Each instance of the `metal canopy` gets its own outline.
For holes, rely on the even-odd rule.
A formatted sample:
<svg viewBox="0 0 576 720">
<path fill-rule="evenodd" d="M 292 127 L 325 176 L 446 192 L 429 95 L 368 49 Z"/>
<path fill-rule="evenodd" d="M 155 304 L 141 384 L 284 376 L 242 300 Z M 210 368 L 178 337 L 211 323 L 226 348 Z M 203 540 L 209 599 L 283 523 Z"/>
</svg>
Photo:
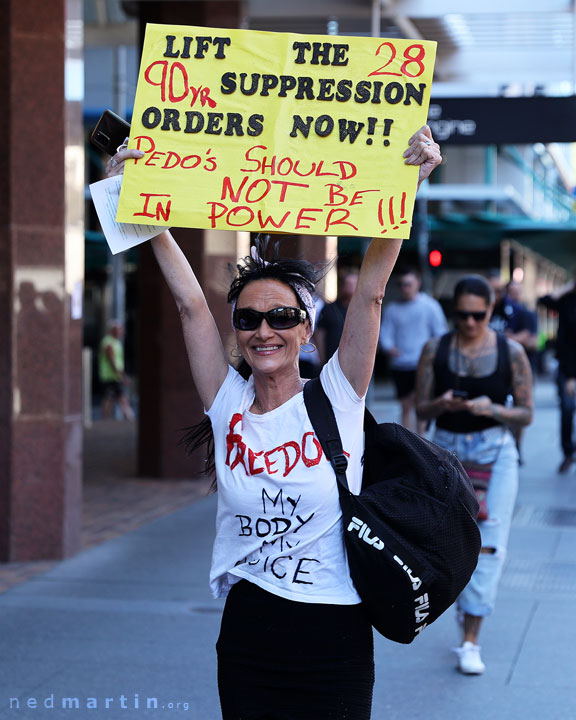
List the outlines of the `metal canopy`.
<svg viewBox="0 0 576 720">
<path fill-rule="evenodd" d="M 538 92 L 553 95 L 570 95 L 574 86 L 574 9 L 572 0 L 484 0 L 480 3 L 466 3 L 461 0 L 381 0 L 379 9 L 381 17 L 381 36 L 417 37 L 438 42 L 438 55 L 434 91 L 438 95 L 530 95 Z M 248 26 L 254 29 L 293 32 L 325 33 L 329 19 L 338 20 L 340 34 L 370 34 L 373 3 L 368 0 L 293 0 L 289 3 L 279 0 L 248 0 L 246 10 Z"/>
<path fill-rule="evenodd" d="M 436 184 L 424 183 L 420 191 L 420 197 L 433 201 L 448 201 L 464 203 L 495 203 L 501 208 L 511 212 L 520 213 L 527 217 L 531 215 L 531 208 L 526 205 L 517 189 L 511 185 L 497 185 L 462 183 L 456 184 L 440 183 Z"/>
</svg>

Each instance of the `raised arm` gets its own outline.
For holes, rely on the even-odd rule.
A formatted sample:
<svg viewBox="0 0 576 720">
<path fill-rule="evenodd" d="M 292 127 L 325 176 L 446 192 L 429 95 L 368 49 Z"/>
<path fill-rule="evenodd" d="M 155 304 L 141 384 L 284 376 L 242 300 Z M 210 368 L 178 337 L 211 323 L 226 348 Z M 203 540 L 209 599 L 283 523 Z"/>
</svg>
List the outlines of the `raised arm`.
<svg viewBox="0 0 576 720">
<path fill-rule="evenodd" d="M 576 287 L 576 280 L 571 280 L 558 288 L 557 288 L 547 295 L 539 298 L 538 303 L 549 309 L 556 311 L 558 310 L 558 304 L 560 299 L 567 293 L 573 291 Z"/>
<path fill-rule="evenodd" d="M 160 268 L 176 302 L 182 325 L 185 343 L 193 379 L 201 400 L 207 409 L 211 406 L 218 391 L 228 372 L 228 360 L 216 324 L 207 304 L 203 291 L 188 261 L 169 231 L 164 231 L 151 240 L 152 248 Z M 108 162 L 107 171 L 108 176 L 122 173 L 126 159 L 142 157 L 142 151 L 132 149 L 119 152 Z"/>
<path fill-rule="evenodd" d="M 370 243 L 362 264 L 356 291 L 350 303 L 338 352 L 340 365 L 345 375 L 358 395 L 363 396 L 367 389 L 372 375 L 380 328 L 382 300 L 384 296 L 387 283 L 399 253 L 402 241 L 398 239 L 374 238 Z M 442 160 L 439 147 L 433 140 L 431 132 L 427 125 L 410 138 L 408 148 L 404 154 L 406 164 L 419 166 L 418 188 L 422 182 Z"/>
</svg>

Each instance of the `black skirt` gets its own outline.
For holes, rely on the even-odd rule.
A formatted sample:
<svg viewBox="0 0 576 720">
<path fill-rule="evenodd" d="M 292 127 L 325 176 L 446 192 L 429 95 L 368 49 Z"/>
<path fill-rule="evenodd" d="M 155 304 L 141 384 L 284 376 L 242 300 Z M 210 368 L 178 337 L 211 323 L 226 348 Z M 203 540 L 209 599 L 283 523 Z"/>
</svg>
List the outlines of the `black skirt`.
<svg viewBox="0 0 576 720">
<path fill-rule="evenodd" d="M 374 673 L 372 628 L 360 605 L 333 605 L 296 602 L 271 594 L 244 579 L 234 585 L 227 598 L 217 645 L 218 659 L 218 683 L 223 720 L 370 720 Z"/>
</svg>

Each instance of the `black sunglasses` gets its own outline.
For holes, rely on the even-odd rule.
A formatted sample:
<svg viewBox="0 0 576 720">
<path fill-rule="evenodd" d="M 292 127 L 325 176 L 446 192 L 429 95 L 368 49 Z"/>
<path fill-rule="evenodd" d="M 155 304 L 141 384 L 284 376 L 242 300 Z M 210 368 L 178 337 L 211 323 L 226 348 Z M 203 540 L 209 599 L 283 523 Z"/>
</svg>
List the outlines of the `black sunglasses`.
<svg viewBox="0 0 576 720">
<path fill-rule="evenodd" d="M 479 322 L 483 321 L 486 317 L 487 311 L 470 312 L 458 310 L 456 310 L 454 314 L 456 318 L 464 321 L 471 317 L 473 318 L 475 322 Z"/>
<path fill-rule="evenodd" d="M 235 328 L 239 330 L 250 331 L 257 329 L 261 324 L 264 317 L 270 327 L 277 330 L 283 330 L 292 328 L 306 321 L 306 312 L 300 308 L 290 307 L 278 307 L 263 313 L 250 308 L 243 308 L 234 310 L 233 315 L 233 324 Z"/>
</svg>

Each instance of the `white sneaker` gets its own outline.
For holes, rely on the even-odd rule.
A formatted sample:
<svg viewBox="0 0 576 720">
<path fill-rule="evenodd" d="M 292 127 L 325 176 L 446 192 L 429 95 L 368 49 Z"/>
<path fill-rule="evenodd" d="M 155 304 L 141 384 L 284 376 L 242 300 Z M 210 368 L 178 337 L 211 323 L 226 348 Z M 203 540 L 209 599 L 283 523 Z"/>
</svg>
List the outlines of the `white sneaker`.
<svg viewBox="0 0 576 720">
<path fill-rule="evenodd" d="M 458 668 L 461 673 L 469 675 L 479 675 L 484 673 L 485 669 L 485 665 L 482 660 L 480 654 L 480 646 L 466 640 L 461 647 L 454 649 L 458 657 Z"/>
</svg>

